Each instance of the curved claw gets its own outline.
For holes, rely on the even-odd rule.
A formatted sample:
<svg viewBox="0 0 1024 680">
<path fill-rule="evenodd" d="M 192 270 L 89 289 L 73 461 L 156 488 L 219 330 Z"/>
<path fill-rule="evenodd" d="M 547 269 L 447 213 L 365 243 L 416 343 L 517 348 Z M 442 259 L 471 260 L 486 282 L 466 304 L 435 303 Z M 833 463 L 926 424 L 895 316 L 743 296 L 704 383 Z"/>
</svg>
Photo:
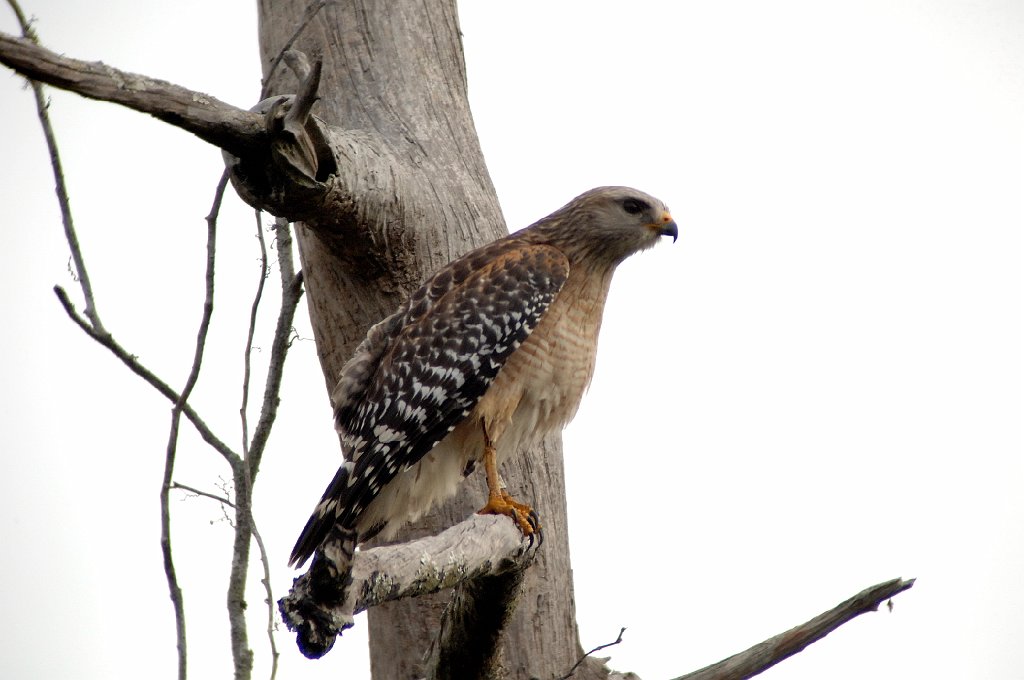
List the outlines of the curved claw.
<svg viewBox="0 0 1024 680">
<path fill-rule="evenodd" d="M 544 539 L 544 535 L 542 531 L 538 514 L 534 510 L 530 509 L 527 519 L 533 531 L 529 536 L 530 542 L 529 546 L 539 548 L 543 543 Z M 534 546 L 534 539 L 536 536 L 536 546 Z"/>
<path fill-rule="evenodd" d="M 499 514 L 511 517 L 525 537 L 529 537 L 532 545 L 534 535 L 538 536 L 542 542 L 540 519 L 535 511 L 528 505 L 516 501 L 503 488 L 498 495 L 490 495 L 487 504 L 479 510 L 477 514 Z"/>
</svg>

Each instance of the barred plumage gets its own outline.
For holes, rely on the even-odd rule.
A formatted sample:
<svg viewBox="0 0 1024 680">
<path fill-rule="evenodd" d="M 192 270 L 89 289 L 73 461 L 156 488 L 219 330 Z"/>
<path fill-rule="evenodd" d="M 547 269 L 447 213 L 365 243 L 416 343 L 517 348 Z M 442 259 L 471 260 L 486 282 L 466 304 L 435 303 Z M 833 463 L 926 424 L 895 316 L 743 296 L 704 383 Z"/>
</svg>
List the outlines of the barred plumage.
<svg viewBox="0 0 1024 680">
<path fill-rule="evenodd" d="M 339 571 L 344 572 L 357 544 L 383 530 L 390 534 L 452 492 L 465 473 L 478 459 L 486 462 L 491 500 L 484 510 L 512 515 L 526 534 L 533 530 L 523 517 L 524 506 L 514 503 L 498 486 L 496 467 L 503 458 L 570 420 L 592 375 L 598 333 L 606 292 L 615 266 L 629 255 L 653 245 L 661 235 L 677 236 L 677 229 L 663 203 L 641 192 L 623 187 L 603 187 L 583 194 L 550 216 L 521 231 L 462 256 L 430 277 L 399 310 L 373 327 L 344 368 L 333 397 L 336 427 L 341 434 L 346 457 L 295 545 L 289 563 L 300 566 L 322 545 Z"/>
</svg>

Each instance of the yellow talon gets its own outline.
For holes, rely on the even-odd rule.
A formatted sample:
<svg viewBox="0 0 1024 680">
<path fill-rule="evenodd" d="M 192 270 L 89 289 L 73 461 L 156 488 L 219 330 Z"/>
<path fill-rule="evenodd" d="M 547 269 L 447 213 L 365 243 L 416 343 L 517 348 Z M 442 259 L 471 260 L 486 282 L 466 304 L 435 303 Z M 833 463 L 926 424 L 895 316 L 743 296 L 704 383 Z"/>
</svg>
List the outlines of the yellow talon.
<svg viewBox="0 0 1024 680">
<path fill-rule="evenodd" d="M 511 496 L 501 485 L 500 478 L 497 471 L 496 451 L 484 425 L 484 438 L 485 448 L 483 458 L 488 489 L 488 503 L 476 514 L 498 514 L 508 516 L 514 520 L 524 536 L 531 536 L 540 531 L 540 525 L 537 516 L 533 509 L 528 505 L 515 501 Z"/>
<path fill-rule="evenodd" d="M 524 536 L 530 536 L 539 531 L 540 527 L 539 523 L 536 519 L 536 515 L 530 506 L 515 501 L 503 488 L 497 495 L 490 494 L 487 504 L 479 510 L 477 514 L 499 514 L 508 516 L 514 520 Z"/>
</svg>

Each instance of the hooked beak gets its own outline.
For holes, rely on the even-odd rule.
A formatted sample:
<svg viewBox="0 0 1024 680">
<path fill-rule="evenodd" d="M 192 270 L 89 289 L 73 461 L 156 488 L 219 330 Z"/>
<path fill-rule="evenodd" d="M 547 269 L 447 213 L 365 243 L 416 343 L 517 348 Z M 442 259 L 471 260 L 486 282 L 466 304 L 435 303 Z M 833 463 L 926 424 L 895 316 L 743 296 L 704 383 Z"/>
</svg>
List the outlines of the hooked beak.
<svg viewBox="0 0 1024 680">
<path fill-rule="evenodd" d="M 674 242 L 678 239 L 678 227 L 676 223 L 668 212 L 664 212 L 659 223 L 651 225 L 654 230 L 661 236 L 671 236 Z"/>
</svg>

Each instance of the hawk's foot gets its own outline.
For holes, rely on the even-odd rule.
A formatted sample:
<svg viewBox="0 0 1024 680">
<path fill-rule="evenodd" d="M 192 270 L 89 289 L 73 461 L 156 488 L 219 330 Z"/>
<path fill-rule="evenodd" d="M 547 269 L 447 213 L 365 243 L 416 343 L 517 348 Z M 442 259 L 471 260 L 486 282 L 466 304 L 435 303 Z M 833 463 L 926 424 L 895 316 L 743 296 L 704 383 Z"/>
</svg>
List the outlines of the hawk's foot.
<svg viewBox="0 0 1024 680">
<path fill-rule="evenodd" d="M 528 505 L 515 501 L 507 491 L 501 489 L 498 495 L 490 494 L 486 505 L 478 511 L 478 514 L 498 514 L 505 515 L 513 519 L 524 536 L 531 537 L 531 543 L 534 534 L 539 534 L 540 530 L 539 518 L 535 511 Z"/>
</svg>

